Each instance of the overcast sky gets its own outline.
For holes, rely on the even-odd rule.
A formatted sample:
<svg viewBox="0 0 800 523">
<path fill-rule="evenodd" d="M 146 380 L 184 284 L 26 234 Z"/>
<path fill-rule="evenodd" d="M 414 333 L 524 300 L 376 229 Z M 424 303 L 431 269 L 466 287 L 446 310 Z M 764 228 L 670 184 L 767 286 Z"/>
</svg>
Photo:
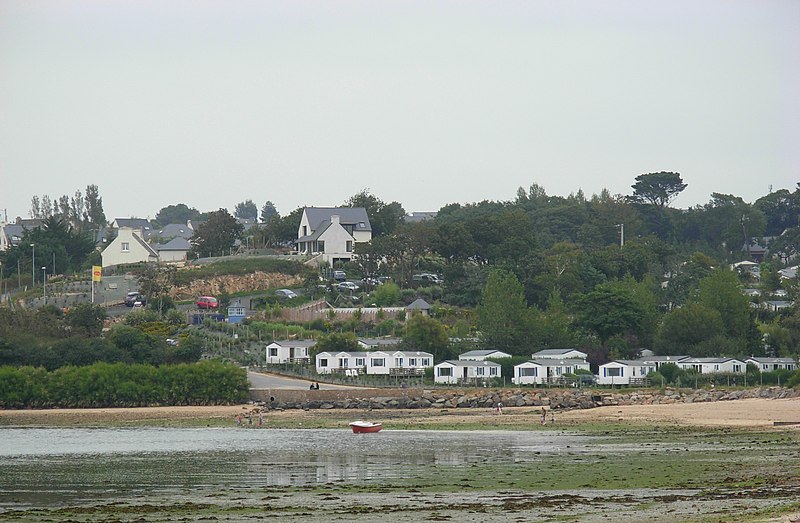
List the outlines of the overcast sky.
<svg viewBox="0 0 800 523">
<path fill-rule="evenodd" d="M 11 218 L 28 216 L 33 194 L 55 198 L 98 184 L 108 219 L 124 216 L 153 217 L 161 207 L 182 202 L 206 212 L 251 198 L 259 206 L 271 199 L 283 215 L 302 205 L 337 205 L 365 187 L 384 201 L 399 201 L 407 211 L 437 210 L 447 203 L 514 199 L 517 187 L 539 183 L 549 194 L 565 196 L 580 189 L 588 196 L 604 189 L 627 195 L 636 175 L 663 170 L 679 172 L 689 187 L 673 204 L 683 208 L 708 202 L 712 191 L 733 194 L 751 202 L 773 190 L 794 188 L 800 177 L 800 1 L 790 0 L 392 1 L 288 1 L 0 0 L 0 206 Z"/>
</svg>

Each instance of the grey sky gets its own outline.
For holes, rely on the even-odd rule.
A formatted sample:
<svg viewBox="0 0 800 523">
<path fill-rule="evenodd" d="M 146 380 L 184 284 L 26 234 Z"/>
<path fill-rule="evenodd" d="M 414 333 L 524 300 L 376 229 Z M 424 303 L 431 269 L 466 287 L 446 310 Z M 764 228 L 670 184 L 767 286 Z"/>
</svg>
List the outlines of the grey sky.
<svg viewBox="0 0 800 523">
<path fill-rule="evenodd" d="M 800 178 L 800 4 L 796 0 L 614 1 L 282 1 L 60 1 L 0 0 L 0 209 L 8 209 L 9 218 L 28 215 L 31 195 L 67 195 L 92 183 L 99 185 L 107 216 L 153 216 L 163 206 L 182 202 L 206 212 L 251 198 L 259 207 L 268 199 L 284 214 L 301 205 L 336 205 L 365 187 L 385 201 L 399 200 L 408 211 L 436 210 L 446 203 L 514 198 L 517 187 L 537 183 L 554 195 L 608 190 L 627 195 L 637 174 L 663 170 L 679 171 L 690 186 L 673 204 L 682 208 L 707 202 L 712 191 L 738 195 L 751 202 L 774 189 L 793 189 Z"/>
</svg>

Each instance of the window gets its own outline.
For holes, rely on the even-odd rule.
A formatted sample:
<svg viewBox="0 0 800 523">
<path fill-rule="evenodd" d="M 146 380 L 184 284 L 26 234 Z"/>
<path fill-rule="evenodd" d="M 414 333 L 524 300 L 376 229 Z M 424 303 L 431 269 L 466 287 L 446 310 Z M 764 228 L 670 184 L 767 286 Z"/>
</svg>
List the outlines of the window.
<svg viewBox="0 0 800 523">
<path fill-rule="evenodd" d="M 395 357 L 394 362 L 395 367 L 403 367 L 403 358 L 396 358 Z"/>
<path fill-rule="evenodd" d="M 733 372 L 741 372 L 741 366 L 737 364 L 734 364 L 733 367 Z"/>
<path fill-rule="evenodd" d="M 417 365 L 417 361 L 416 358 L 409 358 L 409 365 L 410 367 L 414 367 Z"/>
<path fill-rule="evenodd" d="M 129 243 L 127 242 L 122 242 L 121 245 L 121 252 L 129 252 Z"/>
<path fill-rule="evenodd" d="M 346 243 L 346 252 L 352 252 L 353 250 L 353 243 L 351 240 L 347 240 Z"/>
<path fill-rule="evenodd" d="M 619 377 L 623 375 L 622 370 L 624 369 L 617 367 L 609 367 L 611 368 L 606 367 L 605 369 L 604 367 L 604 376 L 613 377 Z"/>
<path fill-rule="evenodd" d="M 358 366 L 362 367 L 366 365 L 366 359 L 364 358 L 356 358 L 356 366 Z"/>
<path fill-rule="evenodd" d="M 277 357 L 278 355 L 278 349 L 276 348 L 270 348 L 269 351 L 269 356 L 272 357 Z"/>
<path fill-rule="evenodd" d="M 319 366 L 322 367 L 327 367 L 328 365 L 328 360 L 325 358 L 321 358 L 319 361 Z"/>
<path fill-rule="evenodd" d="M 719 365 L 717 364 L 714 365 L 714 370 L 717 371 L 719 371 Z"/>
<path fill-rule="evenodd" d="M 490 367 L 489 371 L 490 376 L 497 376 L 498 367 Z"/>
<path fill-rule="evenodd" d="M 430 366 L 430 362 L 429 358 L 423 358 L 422 361 L 422 366 L 426 366 L 424 367 Z"/>
<path fill-rule="evenodd" d="M 365 222 L 359 222 L 358 227 L 361 229 L 365 229 L 366 227 L 366 226 Z"/>
<path fill-rule="evenodd" d="M 307 236 L 307 226 L 304 225 L 302 228 L 303 232 L 302 231 L 302 236 Z"/>
<path fill-rule="evenodd" d="M 383 358 L 372 358 L 370 361 L 370 366 L 375 367 L 381 367 L 385 366 L 385 359 Z"/>
<path fill-rule="evenodd" d="M 479 376 L 483 376 L 484 374 L 484 367 L 476 367 L 476 375 Z"/>
<path fill-rule="evenodd" d="M 348 364 L 349 362 L 348 358 L 340 358 L 339 361 L 339 367 L 341 368 L 345 368 L 349 366 Z"/>
<path fill-rule="evenodd" d="M 452 372 L 453 369 L 450 367 L 442 367 L 438 369 L 438 375 L 441 376 L 448 376 L 448 377 L 453 375 Z"/>
<path fill-rule="evenodd" d="M 535 377 L 538 376 L 538 368 L 536 367 L 522 367 L 518 369 L 520 377 L 527 376 Z"/>
</svg>

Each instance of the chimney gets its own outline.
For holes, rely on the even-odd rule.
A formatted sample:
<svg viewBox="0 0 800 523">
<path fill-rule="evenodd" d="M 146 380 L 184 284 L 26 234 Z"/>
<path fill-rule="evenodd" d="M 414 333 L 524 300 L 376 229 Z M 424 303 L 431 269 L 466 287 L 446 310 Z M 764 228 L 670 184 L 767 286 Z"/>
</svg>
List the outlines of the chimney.
<svg viewBox="0 0 800 523">
<path fill-rule="evenodd" d="M 340 223 L 340 219 L 339 215 L 334 215 L 336 214 L 332 215 L 331 214 L 330 220 L 332 225 L 339 225 Z"/>
</svg>

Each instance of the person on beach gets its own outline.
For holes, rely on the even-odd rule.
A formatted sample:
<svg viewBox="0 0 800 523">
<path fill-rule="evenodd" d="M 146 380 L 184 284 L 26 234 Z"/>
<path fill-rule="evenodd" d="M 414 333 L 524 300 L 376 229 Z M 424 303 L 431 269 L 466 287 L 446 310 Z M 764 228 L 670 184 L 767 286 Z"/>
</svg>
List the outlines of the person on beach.
<svg viewBox="0 0 800 523">
<path fill-rule="evenodd" d="M 263 414 L 259 412 L 257 425 L 260 427 L 263 425 Z"/>
<path fill-rule="evenodd" d="M 241 414 L 237 414 L 236 418 L 235 416 L 235 421 L 237 426 L 241 426 L 242 422 L 242 418 Z"/>
<path fill-rule="evenodd" d="M 496 403 L 495 414 L 502 415 L 502 408 L 503 406 L 501 402 Z"/>
<path fill-rule="evenodd" d="M 545 425 L 546 424 L 547 412 L 546 408 L 544 407 L 543 406 L 541 413 L 541 425 Z"/>
</svg>

